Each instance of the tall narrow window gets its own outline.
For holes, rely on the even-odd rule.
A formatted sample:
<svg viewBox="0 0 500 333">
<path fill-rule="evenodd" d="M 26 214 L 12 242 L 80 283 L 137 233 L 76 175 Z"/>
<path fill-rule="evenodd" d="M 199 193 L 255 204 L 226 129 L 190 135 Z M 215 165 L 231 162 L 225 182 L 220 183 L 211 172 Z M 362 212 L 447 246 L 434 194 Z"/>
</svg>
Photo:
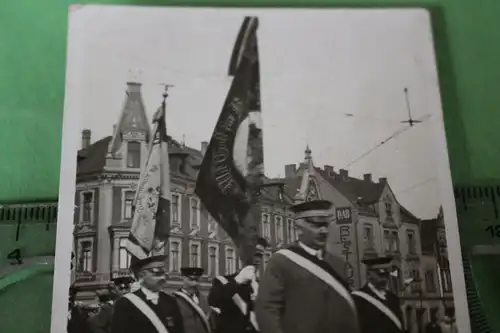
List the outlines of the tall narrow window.
<svg viewBox="0 0 500 333">
<path fill-rule="evenodd" d="M 385 202 L 385 209 L 386 215 L 388 218 L 392 217 L 392 204 L 389 202 Z"/>
<path fill-rule="evenodd" d="M 411 285 L 411 292 L 414 293 L 418 293 L 421 289 L 420 275 L 418 269 L 412 269 L 410 272 L 410 277 L 414 279 L 414 281 Z"/>
<path fill-rule="evenodd" d="M 195 230 L 199 229 L 200 225 L 199 224 L 199 203 L 198 199 L 194 198 L 190 198 L 190 205 L 191 203 L 190 212 L 190 226 L 191 230 Z"/>
<path fill-rule="evenodd" d="M 131 257 L 129 253 L 126 248 L 126 246 L 127 238 L 120 238 L 119 245 L 119 268 L 120 270 L 127 269 L 130 267 L 130 261 Z"/>
<path fill-rule="evenodd" d="M 276 241 L 278 244 L 283 242 L 283 218 L 280 216 L 275 216 L 275 227 L 276 237 Z"/>
<path fill-rule="evenodd" d="M 191 243 L 190 246 L 190 266 L 193 267 L 199 267 L 200 263 L 200 245 L 195 243 Z"/>
<path fill-rule="evenodd" d="M 133 203 L 135 195 L 135 193 L 131 191 L 125 191 L 124 198 L 124 210 L 123 215 L 124 219 L 131 219 L 133 216 Z"/>
<path fill-rule="evenodd" d="M 427 291 L 428 292 L 432 293 L 436 292 L 435 275 L 433 270 L 427 270 L 425 273 L 425 283 Z"/>
<path fill-rule="evenodd" d="M 416 254 L 417 251 L 416 246 L 415 234 L 414 231 L 410 230 L 407 231 L 407 236 L 408 250 L 409 254 Z"/>
<path fill-rule="evenodd" d="M 374 249 L 373 229 L 371 225 L 367 224 L 365 224 L 364 227 L 364 236 L 365 250 L 370 250 Z"/>
<path fill-rule="evenodd" d="M 452 287 L 451 274 L 449 269 L 442 269 L 442 277 L 443 287 L 443 291 L 449 293 L 447 292 L 452 292 Z"/>
<path fill-rule="evenodd" d="M 262 236 L 269 239 L 271 235 L 270 234 L 270 217 L 268 213 L 263 213 L 262 216 L 261 226 L 262 232 Z"/>
<path fill-rule="evenodd" d="M 384 230 L 384 241 L 385 251 L 388 252 L 392 251 L 391 245 L 392 245 L 390 232 L 388 230 Z"/>
<path fill-rule="evenodd" d="M 180 201 L 180 197 L 178 194 L 174 194 L 172 195 L 171 210 L 171 222 L 174 224 L 178 224 L 180 223 L 179 210 Z"/>
<path fill-rule="evenodd" d="M 82 222 L 84 222 L 88 223 L 92 221 L 93 203 L 93 193 L 91 192 L 87 192 L 83 194 L 83 201 L 82 218 Z"/>
<path fill-rule="evenodd" d="M 217 223 L 213 217 L 209 214 L 208 217 L 208 232 L 210 236 L 211 237 L 213 238 L 217 236 Z"/>
<path fill-rule="evenodd" d="M 399 251 L 400 242 L 399 241 L 399 236 L 397 231 L 393 231 L 392 233 L 391 242 L 391 250 L 397 252 Z"/>
<path fill-rule="evenodd" d="M 236 261 L 234 249 L 230 248 L 227 248 L 226 251 L 226 274 L 233 274 L 235 271 L 235 265 Z"/>
<path fill-rule="evenodd" d="M 218 248 L 215 246 L 209 246 L 209 254 L 208 259 L 209 263 L 208 264 L 208 273 L 210 276 L 214 276 L 218 275 Z"/>
<path fill-rule="evenodd" d="M 141 157 L 141 144 L 138 142 L 128 142 L 127 148 L 127 167 L 130 168 L 140 168 L 141 166 L 141 161 L 140 163 Z"/>
<path fill-rule="evenodd" d="M 287 229 L 288 239 L 289 243 L 291 243 L 295 241 L 295 231 L 293 219 L 287 219 Z"/>
<path fill-rule="evenodd" d="M 84 241 L 82 242 L 81 243 L 81 250 L 80 267 L 80 271 L 83 272 L 92 272 L 92 242 L 88 241 Z"/>
<path fill-rule="evenodd" d="M 180 243 L 177 241 L 171 241 L 170 244 L 170 268 L 171 272 L 179 272 L 180 270 L 181 259 L 180 248 Z"/>
</svg>

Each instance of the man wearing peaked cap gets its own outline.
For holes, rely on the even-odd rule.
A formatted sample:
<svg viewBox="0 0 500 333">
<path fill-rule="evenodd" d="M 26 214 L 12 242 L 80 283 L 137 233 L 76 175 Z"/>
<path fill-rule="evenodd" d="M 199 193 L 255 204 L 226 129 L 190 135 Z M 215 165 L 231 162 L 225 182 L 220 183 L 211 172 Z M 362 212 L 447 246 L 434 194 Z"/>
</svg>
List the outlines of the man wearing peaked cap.
<svg viewBox="0 0 500 333">
<path fill-rule="evenodd" d="M 393 258 L 388 256 L 383 257 L 372 258 L 362 261 L 366 265 L 367 275 L 367 283 L 359 290 L 352 293 L 358 310 L 362 333 L 373 332 L 375 326 L 378 332 L 397 333 L 404 331 L 400 301 L 397 295 L 387 289 L 390 276 L 393 271 Z"/>
<path fill-rule="evenodd" d="M 332 203 L 325 200 L 315 200 L 296 205 L 291 208 L 295 215 L 295 225 L 299 229 L 298 242 L 285 249 L 280 250 L 273 255 L 268 263 L 260 284 L 256 304 L 257 321 L 261 333 L 359 333 L 359 326 L 355 305 L 343 273 L 337 268 L 344 267 L 344 260 L 325 251 L 326 243 L 330 226 L 334 218 L 332 210 Z"/>
<path fill-rule="evenodd" d="M 111 333 L 161 333 L 166 331 L 170 333 L 185 333 L 183 319 L 176 298 L 162 291 L 166 283 L 166 273 L 165 265 L 167 257 L 162 255 L 158 255 L 140 259 L 132 257 L 130 268 L 134 274 L 140 285 L 140 289 L 134 292 L 127 293 L 116 302 L 111 328 Z"/>
<path fill-rule="evenodd" d="M 210 316 L 213 330 L 217 333 L 254 333 L 259 331 L 254 309 L 254 300 L 259 291 L 259 279 L 258 274 L 265 250 L 268 246 L 267 240 L 263 238 L 259 238 L 254 254 L 253 265 L 246 266 L 238 272 L 234 274 L 222 276 L 218 276 L 214 279 L 213 284 L 208 297 L 209 304 L 212 310 Z"/>
<path fill-rule="evenodd" d="M 210 333 L 210 324 L 207 316 L 208 306 L 206 298 L 199 290 L 199 282 L 204 272 L 203 268 L 195 267 L 184 267 L 180 269 L 183 276 L 183 286 L 177 291 L 173 295 L 177 298 L 184 321 L 185 331 L 195 333 Z"/>
<path fill-rule="evenodd" d="M 129 291 L 130 285 L 134 278 L 130 276 L 123 276 L 113 279 L 106 292 L 101 292 L 97 293 L 101 304 L 97 315 L 93 316 L 88 319 L 88 325 L 91 332 L 96 333 L 107 333 L 110 331 L 114 309 L 114 304 L 117 299 Z"/>
</svg>

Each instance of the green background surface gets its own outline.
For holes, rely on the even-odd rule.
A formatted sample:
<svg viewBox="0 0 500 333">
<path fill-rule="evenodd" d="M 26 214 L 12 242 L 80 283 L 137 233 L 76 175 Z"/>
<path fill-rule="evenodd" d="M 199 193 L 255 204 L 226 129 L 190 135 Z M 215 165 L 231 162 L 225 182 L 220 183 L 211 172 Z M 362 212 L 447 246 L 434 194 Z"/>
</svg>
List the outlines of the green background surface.
<svg viewBox="0 0 500 333">
<path fill-rule="evenodd" d="M 0 138 L 1 157 L 0 168 L 0 201 L 22 201 L 56 199 L 58 190 L 64 90 L 67 23 L 68 0 L 1 0 L 0 5 Z M 498 128 L 500 121 L 500 47 L 500 0 L 424 0 L 418 1 L 391 0 L 338 1 L 334 0 L 236 1 L 210 0 L 201 1 L 108 0 L 104 1 L 80 1 L 79 3 L 157 5 L 176 4 L 204 5 L 303 6 L 325 7 L 338 6 L 407 6 L 428 7 L 432 8 L 438 66 L 452 174 L 455 183 L 500 178 L 498 163 L 500 159 L 500 132 Z M 12 286 L 0 293 L 0 313 L 12 315 L 4 332 L 49 332 L 51 277 L 45 274 Z M 53 237 L 49 236 L 40 248 L 54 249 Z M 22 240 L 30 245 L 35 238 Z"/>
</svg>

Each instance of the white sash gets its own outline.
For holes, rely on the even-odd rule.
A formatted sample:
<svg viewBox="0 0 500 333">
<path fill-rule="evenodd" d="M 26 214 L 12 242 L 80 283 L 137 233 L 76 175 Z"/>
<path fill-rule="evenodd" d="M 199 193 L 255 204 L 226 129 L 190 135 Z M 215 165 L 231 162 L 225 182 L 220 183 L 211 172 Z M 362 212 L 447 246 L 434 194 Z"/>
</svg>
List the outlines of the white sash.
<svg viewBox="0 0 500 333">
<path fill-rule="evenodd" d="M 347 289 L 340 283 L 329 273 L 319 266 L 306 258 L 290 250 L 286 249 L 283 249 L 276 252 L 286 257 L 290 260 L 303 268 L 323 281 L 330 286 L 341 296 L 347 301 L 353 310 L 356 310 L 355 304 L 352 298 L 348 289 Z"/>
<path fill-rule="evenodd" d="M 141 311 L 150 321 L 156 329 L 158 333 L 169 333 L 166 327 L 161 321 L 153 310 L 149 307 L 147 303 L 143 301 L 140 297 L 135 294 L 131 293 L 126 293 L 123 297 L 127 298 L 131 303 L 135 305 L 137 309 Z"/>
<path fill-rule="evenodd" d="M 199 305 L 194 302 L 191 297 L 190 297 L 183 292 L 179 291 L 173 293 L 175 295 L 182 298 L 191 305 L 198 314 L 202 320 L 208 332 L 210 332 L 210 326 L 207 319 L 206 315 Z"/>
<path fill-rule="evenodd" d="M 246 303 L 237 292 L 236 294 L 234 294 L 232 298 L 235 304 L 240 310 L 245 316 L 247 312 L 247 305 Z M 256 331 L 259 331 L 258 326 L 256 318 L 254 311 L 251 311 L 249 315 L 251 324 L 253 325 Z M 219 276 L 215 278 L 217 279 L 224 285 L 228 283 L 229 282 L 226 278 L 222 276 Z"/>
<path fill-rule="evenodd" d="M 384 304 L 369 294 L 362 291 L 355 291 L 351 294 L 358 296 L 362 298 L 370 303 L 383 313 L 396 325 L 399 330 L 402 330 L 402 325 L 400 321 L 394 313 Z"/>
</svg>

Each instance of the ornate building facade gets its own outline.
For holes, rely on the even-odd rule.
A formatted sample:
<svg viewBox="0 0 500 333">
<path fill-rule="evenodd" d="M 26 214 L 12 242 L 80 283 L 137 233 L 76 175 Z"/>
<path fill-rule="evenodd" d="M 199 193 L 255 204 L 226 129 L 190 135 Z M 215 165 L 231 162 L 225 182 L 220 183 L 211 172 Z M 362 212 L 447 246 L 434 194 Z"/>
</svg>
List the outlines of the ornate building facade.
<svg viewBox="0 0 500 333">
<path fill-rule="evenodd" d="M 132 82 L 127 84 L 125 103 L 118 122 L 109 136 L 92 143 L 90 130 L 82 130 L 82 146 L 78 154 L 77 176 L 75 198 L 74 233 L 74 246 L 75 260 L 72 280 L 77 292 L 77 300 L 86 303 L 96 303 L 96 291 L 106 288 L 112 278 L 129 274 L 130 256 L 124 247 L 132 219 L 132 205 L 142 166 L 147 155 L 147 146 L 151 132 L 141 95 L 141 84 Z M 202 142 L 199 150 L 188 147 L 170 138 L 169 145 L 172 196 L 171 207 L 171 229 L 168 247 L 169 263 L 169 290 L 177 289 L 181 284 L 180 268 L 184 266 L 204 267 L 205 273 L 202 280 L 202 289 L 207 290 L 213 277 L 220 274 L 231 274 L 241 267 L 234 244 L 208 213 L 194 193 L 197 171 L 208 143 Z M 266 262 L 276 248 L 294 241 L 293 223 L 288 208 L 292 201 L 286 196 L 282 197 L 275 188 L 265 188 L 261 195 L 262 213 L 261 234 L 271 243 L 265 254 Z"/>
<path fill-rule="evenodd" d="M 399 203 L 386 178 L 372 179 L 372 174 L 365 174 L 362 179 L 351 177 L 346 169 L 334 170 L 333 166 L 327 165 L 322 168 L 314 167 L 311 150 L 306 148 L 304 162 L 299 165 L 285 165 L 285 178 L 275 181 L 283 181 L 289 196 L 298 201 L 309 200 L 317 198 L 333 202 L 335 214 L 335 221 L 331 226 L 327 250 L 345 259 L 345 273 L 352 287 L 356 289 L 366 283 L 366 269 L 361 262 L 366 258 L 388 255 L 394 257 L 394 273 L 391 277 L 390 288 L 400 296 L 405 320 L 405 325 L 411 333 L 422 331 L 432 314 L 443 315 L 445 307 L 453 307 L 453 301 L 446 246 L 446 240 L 442 213 L 435 219 L 427 221 L 418 219 Z"/>
<path fill-rule="evenodd" d="M 431 222 L 420 220 L 399 203 L 386 178 L 372 179 L 372 174 L 365 174 L 362 179 L 354 178 L 345 169 L 335 170 L 330 164 L 320 168 L 314 166 L 311 149 L 306 148 L 304 163 L 285 165 L 285 177 L 267 180 L 277 186 L 265 187 L 261 196 L 262 218 L 260 222 L 260 232 L 269 242 L 261 272 L 274 251 L 295 241 L 297 237 L 290 208 L 292 204 L 317 198 L 330 200 L 334 204 L 335 220 L 331 227 L 327 250 L 345 259 L 345 272 L 353 288 L 358 288 L 366 282 L 366 272 L 362 260 L 369 257 L 393 255 L 396 274 L 391 277 L 391 288 L 401 296 L 405 323 L 411 333 L 420 331 L 432 313 L 453 305 L 442 214 Z M 140 83 L 128 83 L 124 106 L 117 124 L 108 136 L 92 143 L 90 130 L 82 131 L 82 146 L 78 154 L 77 180 L 75 197 L 74 242 L 75 263 L 72 277 L 78 300 L 88 303 L 96 303 L 96 291 L 105 288 L 113 277 L 129 274 L 130 257 L 124 246 L 132 218 L 132 205 L 141 167 L 145 161 L 151 131 L 142 100 Z M 168 247 L 169 263 L 169 290 L 177 289 L 181 284 L 180 268 L 184 266 L 200 266 L 205 270 L 201 285 L 203 290 L 207 291 L 214 276 L 221 274 L 231 274 L 242 267 L 235 246 L 208 213 L 194 193 L 197 172 L 209 143 L 202 142 L 198 151 L 170 138 L 169 145 L 172 196 L 171 207 L 171 229 Z M 438 295 L 429 281 L 434 281 Z"/>
</svg>

